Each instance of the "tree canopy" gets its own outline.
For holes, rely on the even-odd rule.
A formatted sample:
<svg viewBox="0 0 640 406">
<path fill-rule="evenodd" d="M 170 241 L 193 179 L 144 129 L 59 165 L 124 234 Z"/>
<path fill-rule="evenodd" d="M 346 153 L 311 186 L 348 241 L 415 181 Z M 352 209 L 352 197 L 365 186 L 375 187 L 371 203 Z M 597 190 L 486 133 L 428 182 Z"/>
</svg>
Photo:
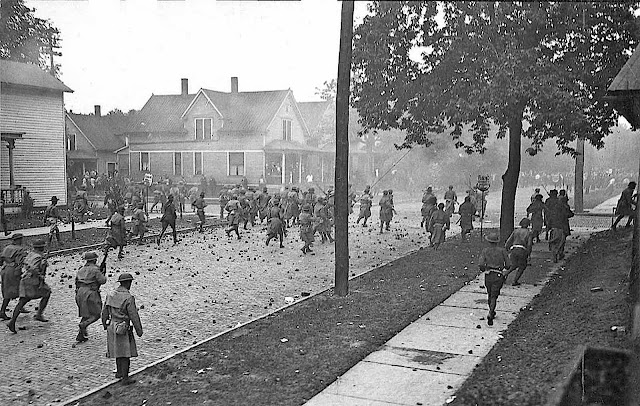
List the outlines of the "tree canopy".
<svg viewBox="0 0 640 406">
<path fill-rule="evenodd" d="M 50 52 L 56 52 L 51 49 L 59 48 L 60 34 L 50 21 L 35 17 L 34 10 L 26 6 L 23 0 L 1 0 L 0 5 L 0 59 L 7 59 L 19 62 L 25 62 L 37 64 L 42 68 L 50 69 Z M 56 66 L 56 71 L 60 67 Z"/>
<path fill-rule="evenodd" d="M 492 125 L 498 127 L 497 138 L 509 136 L 509 163 L 504 175 L 501 215 L 501 235 L 504 239 L 513 227 L 515 192 L 520 169 L 521 143 L 522 136 L 536 149 L 540 149 L 546 139 L 554 139 L 560 153 L 575 153 L 570 143 L 580 136 L 598 148 L 603 146 L 603 139 L 616 123 L 617 114 L 603 98 L 607 88 L 637 43 L 638 33 L 633 3 L 592 2 L 588 3 L 552 2 L 460 2 L 440 3 L 424 1 L 420 2 L 375 2 L 370 5 L 369 14 L 355 30 L 353 65 L 355 82 L 353 103 L 362 118 L 362 124 L 369 129 L 399 128 L 406 131 L 405 146 L 416 144 L 431 145 L 430 134 L 448 131 L 455 145 L 468 153 L 483 152 Z"/>
</svg>

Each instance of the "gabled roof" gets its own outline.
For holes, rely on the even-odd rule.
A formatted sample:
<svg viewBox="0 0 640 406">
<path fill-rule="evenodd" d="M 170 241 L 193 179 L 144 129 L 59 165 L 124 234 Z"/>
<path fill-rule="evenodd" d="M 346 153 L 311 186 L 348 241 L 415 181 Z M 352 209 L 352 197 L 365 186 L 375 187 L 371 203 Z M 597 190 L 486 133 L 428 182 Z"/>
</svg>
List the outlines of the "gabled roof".
<svg viewBox="0 0 640 406">
<path fill-rule="evenodd" d="M 123 140 L 115 135 L 122 133 L 122 128 L 125 124 L 113 117 L 105 116 L 85 115 L 81 114 L 67 113 L 67 115 L 74 124 L 97 150 L 102 151 L 108 151 L 112 152 L 123 147 L 125 144 Z"/>
<path fill-rule="evenodd" d="M 205 89 L 202 89 L 203 93 L 207 96 L 220 112 L 223 116 L 223 124 L 222 131 L 237 132 L 237 131 L 250 132 L 258 132 L 266 130 L 290 91 L 290 90 L 227 93 Z"/>
<path fill-rule="evenodd" d="M 183 113 L 190 104 L 196 95 L 194 94 L 186 95 L 152 95 L 140 111 L 135 116 L 127 130 L 130 132 L 185 132 L 181 117 Z"/>
<path fill-rule="evenodd" d="M 6 60 L 0 60 L 0 82 L 15 85 L 40 88 L 63 92 L 74 92 L 58 79 L 39 68 L 37 65 Z"/>
<path fill-rule="evenodd" d="M 629 60 L 625 64 L 616 76 L 608 89 L 608 92 L 613 92 L 640 91 L 640 45 L 637 46 Z"/>
<path fill-rule="evenodd" d="M 327 110 L 333 103 L 332 101 L 319 101 L 315 102 L 298 102 L 299 109 L 312 135 L 316 135 L 314 133 L 317 129 L 324 115 Z"/>
</svg>

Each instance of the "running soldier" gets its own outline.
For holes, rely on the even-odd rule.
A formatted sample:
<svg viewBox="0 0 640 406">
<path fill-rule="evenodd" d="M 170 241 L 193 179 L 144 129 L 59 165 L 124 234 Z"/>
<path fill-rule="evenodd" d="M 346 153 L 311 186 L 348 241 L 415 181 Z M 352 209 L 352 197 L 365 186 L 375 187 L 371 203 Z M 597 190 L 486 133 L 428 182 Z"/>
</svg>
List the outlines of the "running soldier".
<svg viewBox="0 0 640 406">
<path fill-rule="evenodd" d="M 436 208 L 437 203 L 437 199 L 433 191 L 432 186 L 428 186 L 422 198 L 422 202 L 423 204 L 421 210 L 422 219 L 421 222 L 421 227 L 424 227 L 427 232 L 429 229 L 429 220 L 433 212 Z"/>
<path fill-rule="evenodd" d="M 110 228 L 105 245 L 105 255 L 107 255 L 110 248 L 118 248 L 118 259 L 122 259 L 124 257 L 123 250 L 126 243 L 126 231 L 124 213 L 124 206 L 119 206 L 115 213 L 111 215 L 109 219 L 107 219 L 106 224 Z"/>
<path fill-rule="evenodd" d="M 10 300 L 19 298 L 19 289 L 22 270 L 23 266 L 23 262 L 28 253 L 27 249 L 23 244 L 23 235 L 20 233 L 15 233 L 11 236 L 12 242 L 4 248 L 0 257 L 0 265 L 2 265 L 0 272 L 0 277 L 3 301 L 0 310 L 0 320 L 10 320 L 6 313 L 7 308 Z"/>
<path fill-rule="evenodd" d="M 390 232 L 390 223 L 393 217 L 393 204 L 388 190 L 384 190 L 383 195 L 379 202 L 380 210 L 379 216 L 380 218 L 380 234 L 382 234 L 384 229 Z"/>
<path fill-rule="evenodd" d="M 81 319 L 79 326 L 79 331 L 75 341 L 80 342 L 84 342 L 88 340 L 87 327 L 100 319 L 102 307 L 102 301 L 100 293 L 100 286 L 106 283 L 106 263 L 104 260 L 100 267 L 96 264 L 98 257 L 97 253 L 90 251 L 83 254 L 83 259 L 87 262 L 77 273 L 75 282 L 76 288 L 76 292 L 75 297 L 78 308 L 78 315 Z"/>
<path fill-rule="evenodd" d="M 615 231 L 618 223 L 626 216 L 629 216 L 625 227 L 630 227 L 634 219 L 635 211 L 635 207 L 637 203 L 637 197 L 638 196 L 634 197 L 634 191 L 636 187 L 636 182 L 632 181 L 628 183 L 628 187 L 624 189 L 618 201 L 616 206 L 615 213 L 617 217 L 612 226 L 612 229 Z"/>
<path fill-rule="evenodd" d="M 500 291 L 509 273 L 510 265 L 509 256 L 506 249 L 498 246 L 499 238 L 498 234 L 491 234 L 484 237 L 491 245 L 483 249 L 478 264 L 481 271 L 485 273 L 485 285 L 488 295 L 489 312 L 487 318 L 487 324 L 491 326 L 496 315 L 497 298 L 499 297 Z"/>
<path fill-rule="evenodd" d="M 314 240 L 314 218 L 311 214 L 311 208 L 309 204 L 304 204 L 302 208 L 302 212 L 299 219 L 300 221 L 300 237 L 304 244 L 301 250 L 305 256 L 308 252 L 312 252 L 310 247 Z"/>
<path fill-rule="evenodd" d="M 167 199 L 167 203 L 162 207 L 163 214 L 160 221 L 161 221 L 162 228 L 161 233 L 157 241 L 157 245 L 160 246 L 161 241 L 164 234 L 167 228 L 171 225 L 174 245 L 178 243 L 176 228 L 176 220 L 177 218 L 176 209 L 173 201 L 174 199 L 173 195 L 169 195 Z"/>
<path fill-rule="evenodd" d="M 367 186 L 364 191 L 362 196 L 360 198 L 360 209 L 358 218 L 355 224 L 358 224 L 361 219 L 364 219 L 363 223 L 363 227 L 367 227 L 366 226 L 367 221 L 371 215 L 372 198 L 370 192 L 370 186 Z"/>
<path fill-rule="evenodd" d="M 64 245 L 61 239 L 58 224 L 63 221 L 63 219 L 57 206 L 58 199 L 56 196 L 52 196 L 51 200 L 51 204 L 46 209 L 44 215 L 45 220 L 45 224 L 48 224 L 50 226 L 48 240 L 48 247 L 50 248 L 52 243 L 54 234 L 55 234 L 59 246 L 64 246 Z"/>
<path fill-rule="evenodd" d="M 534 200 L 527 208 L 527 214 L 531 215 L 532 235 L 532 242 L 540 242 L 540 234 L 544 225 L 544 215 L 543 215 L 545 207 L 544 203 L 542 201 L 542 194 L 536 194 Z"/>
<path fill-rule="evenodd" d="M 471 196 L 465 196 L 464 202 L 459 206 L 458 213 L 460 216 L 461 236 L 463 241 L 466 241 L 468 235 L 473 229 L 473 220 L 476 210 L 475 206 L 471 202 Z"/>
<path fill-rule="evenodd" d="M 143 331 L 142 326 L 135 301 L 135 297 L 131 295 L 130 290 L 133 279 L 132 275 L 128 273 L 123 273 L 117 278 L 120 285 L 117 289 L 109 293 L 106 298 L 104 306 L 102 310 L 101 319 L 103 327 L 107 332 L 107 357 L 116 359 L 116 378 L 120 378 L 123 384 L 130 384 L 136 381 L 129 377 L 130 363 L 130 358 L 138 356 L 136 344 L 132 329 L 134 329 L 139 338 L 143 335 Z M 130 323 L 134 324 L 132 328 Z"/>
<path fill-rule="evenodd" d="M 430 244 L 434 249 L 438 249 L 440 244 L 444 242 L 446 237 L 446 232 L 450 227 L 450 218 L 447 212 L 444 211 L 445 205 L 444 203 L 439 203 L 436 210 L 433 212 L 429 221 L 429 229 L 431 233 Z"/>
<path fill-rule="evenodd" d="M 273 216 L 268 220 L 267 233 L 266 246 L 268 246 L 271 239 L 279 238 L 280 248 L 284 248 L 283 242 L 284 234 L 284 225 L 281 219 L 277 216 Z"/>
<path fill-rule="evenodd" d="M 225 209 L 228 213 L 227 220 L 228 218 L 228 225 L 225 231 L 229 238 L 231 232 L 235 232 L 238 240 L 240 240 L 239 227 L 242 217 L 241 213 L 242 209 L 240 203 L 237 198 L 237 195 L 233 195 L 230 201 L 226 205 Z"/>
<path fill-rule="evenodd" d="M 520 285 L 519 280 L 527 267 L 529 255 L 530 255 L 533 243 L 533 235 L 528 228 L 530 224 L 530 220 L 527 218 L 523 218 L 519 224 L 522 227 L 513 231 L 505 243 L 505 247 L 509 252 L 509 257 L 511 264 L 508 274 L 517 269 L 515 277 L 512 283 L 513 287 Z"/>
<path fill-rule="evenodd" d="M 207 206 L 205 202 L 204 195 L 205 197 L 205 191 L 201 192 L 199 197 L 194 201 L 193 206 L 196 208 L 196 212 L 199 219 L 199 232 L 202 233 L 203 231 L 203 227 L 205 223 L 205 215 L 204 208 Z"/>
<path fill-rule="evenodd" d="M 35 318 L 34 319 L 44 323 L 49 321 L 43 317 L 43 313 L 48 303 L 51 293 L 50 287 L 46 284 L 45 279 L 48 264 L 45 255 L 44 250 L 46 243 L 41 239 L 34 241 L 33 245 L 34 251 L 27 254 L 24 261 L 19 288 L 19 301 L 14 309 L 12 317 L 7 326 L 12 333 L 17 333 L 15 324 L 18 317 L 25 305 L 31 300 L 41 298 Z"/>
<path fill-rule="evenodd" d="M 143 209 L 144 205 L 142 202 L 138 202 L 135 210 L 132 216 L 133 225 L 132 232 L 132 237 L 139 236 L 138 245 L 142 245 L 144 236 L 147 230 L 146 224 L 148 220 L 146 214 Z"/>
</svg>

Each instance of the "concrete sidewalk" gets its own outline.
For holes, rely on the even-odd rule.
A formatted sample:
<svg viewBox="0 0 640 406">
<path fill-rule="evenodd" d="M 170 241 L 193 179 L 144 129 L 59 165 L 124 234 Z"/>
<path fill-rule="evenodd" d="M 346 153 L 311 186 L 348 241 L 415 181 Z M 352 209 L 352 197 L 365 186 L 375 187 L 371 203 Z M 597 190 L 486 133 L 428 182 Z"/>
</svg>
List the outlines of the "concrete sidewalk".
<svg viewBox="0 0 640 406">
<path fill-rule="evenodd" d="M 548 271 L 537 283 L 523 284 L 517 287 L 506 285 L 502 288 L 497 307 L 497 316 L 492 327 L 485 324 L 488 311 L 487 296 L 484 286 L 484 273 L 479 276 L 421 318 L 408 326 L 378 350 L 368 356 L 305 404 L 309 406 L 349 405 L 353 406 L 412 405 L 443 405 L 451 401 L 456 391 L 502 336 L 501 334 L 518 315 L 542 289 L 552 275 L 556 274 L 564 262 L 552 263 L 545 243 L 535 244 L 532 256 L 535 262 L 541 261 Z M 598 229 L 574 229 L 574 235 L 567 242 L 566 251 L 569 257 Z"/>
</svg>

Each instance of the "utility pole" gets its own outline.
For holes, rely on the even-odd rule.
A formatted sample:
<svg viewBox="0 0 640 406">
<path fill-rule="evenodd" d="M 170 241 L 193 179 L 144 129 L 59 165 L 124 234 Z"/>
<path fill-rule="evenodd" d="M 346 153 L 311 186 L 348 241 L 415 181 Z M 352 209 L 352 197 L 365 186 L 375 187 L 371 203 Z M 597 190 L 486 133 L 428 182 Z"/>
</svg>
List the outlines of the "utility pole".
<svg viewBox="0 0 640 406">
<path fill-rule="evenodd" d="M 346 296 L 348 292 L 349 260 L 348 231 L 348 221 L 349 209 L 348 205 L 349 143 L 348 134 L 349 114 L 350 80 L 352 53 L 354 1 L 342 1 L 341 24 L 338 67 L 336 107 L 336 140 L 335 173 L 335 224 L 336 228 L 335 249 L 335 294 L 339 296 Z"/>
<path fill-rule="evenodd" d="M 574 207 L 576 213 L 583 213 L 584 211 L 583 197 L 584 187 L 583 183 L 584 177 L 583 178 L 584 168 L 584 147 L 585 141 L 584 137 L 578 136 L 576 143 L 576 156 L 574 180 Z M 585 8 L 582 8 L 582 29 L 585 42 L 587 38 L 586 33 Z"/>
</svg>

